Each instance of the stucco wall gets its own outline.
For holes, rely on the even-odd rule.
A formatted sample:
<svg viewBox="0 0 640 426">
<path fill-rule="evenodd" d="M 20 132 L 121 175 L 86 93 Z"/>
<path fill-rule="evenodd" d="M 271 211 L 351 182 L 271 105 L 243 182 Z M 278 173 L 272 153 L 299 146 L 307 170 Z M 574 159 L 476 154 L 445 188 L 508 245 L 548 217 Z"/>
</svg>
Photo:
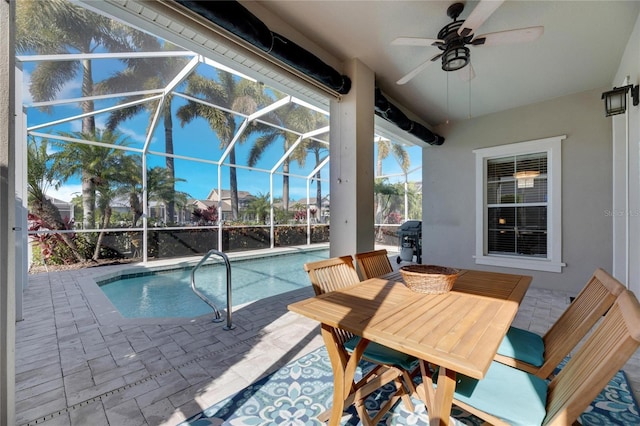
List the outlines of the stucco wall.
<svg viewBox="0 0 640 426">
<path fill-rule="evenodd" d="M 423 262 L 477 269 L 521 273 L 534 276 L 532 286 L 562 290 L 577 293 L 598 266 L 610 271 L 612 262 L 611 216 L 606 213 L 611 210 L 612 165 L 611 122 L 604 115 L 601 93 L 607 88 L 602 88 L 516 109 L 442 126 L 436 130 L 446 137 L 445 145 L 423 150 Z M 474 149 L 544 138 L 560 135 L 568 135 L 562 143 L 562 247 L 562 261 L 567 264 L 562 273 L 554 273 L 476 265 L 474 261 L 475 233 Z"/>
</svg>

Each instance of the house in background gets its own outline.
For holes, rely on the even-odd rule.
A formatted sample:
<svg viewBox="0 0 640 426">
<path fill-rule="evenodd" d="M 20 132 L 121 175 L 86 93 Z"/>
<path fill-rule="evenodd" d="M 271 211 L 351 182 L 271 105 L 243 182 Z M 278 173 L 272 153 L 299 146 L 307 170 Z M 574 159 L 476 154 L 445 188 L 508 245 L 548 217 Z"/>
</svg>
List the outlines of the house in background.
<svg viewBox="0 0 640 426">
<path fill-rule="evenodd" d="M 74 206 L 72 202 L 67 202 L 53 197 L 49 197 L 50 200 L 60 213 L 61 218 L 68 223 L 73 223 L 75 220 L 74 210 Z"/>
<path fill-rule="evenodd" d="M 232 220 L 231 197 L 230 190 L 224 190 L 212 189 L 206 199 L 207 203 L 212 202 L 218 209 L 221 220 Z M 249 205 L 255 198 L 252 194 L 247 191 L 238 191 L 238 210 L 241 211 L 246 210 Z M 222 204 L 220 209 L 220 200 Z"/>
</svg>

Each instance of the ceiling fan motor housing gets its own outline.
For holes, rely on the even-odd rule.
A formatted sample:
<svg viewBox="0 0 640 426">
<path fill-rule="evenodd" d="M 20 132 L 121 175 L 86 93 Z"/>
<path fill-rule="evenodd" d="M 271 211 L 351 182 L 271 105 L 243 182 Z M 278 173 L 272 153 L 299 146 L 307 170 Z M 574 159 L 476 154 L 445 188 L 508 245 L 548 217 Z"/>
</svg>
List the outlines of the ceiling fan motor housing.
<svg viewBox="0 0 640 426">
<path fill-rule="evenodd" d="M 442 69 L 445 71 L 456 71 L 466 66 L 470 60 L 470 50 L 464 45 L 470 42 L 472 37 L 463 37 L 458 34 L 458 30 L 462 25 L 464 21 L 455 21 L 448 24 L 439 31 L 437 38 L 445 42 L 436 46 L 445 52 L 442 55 Z"/>
</svg>

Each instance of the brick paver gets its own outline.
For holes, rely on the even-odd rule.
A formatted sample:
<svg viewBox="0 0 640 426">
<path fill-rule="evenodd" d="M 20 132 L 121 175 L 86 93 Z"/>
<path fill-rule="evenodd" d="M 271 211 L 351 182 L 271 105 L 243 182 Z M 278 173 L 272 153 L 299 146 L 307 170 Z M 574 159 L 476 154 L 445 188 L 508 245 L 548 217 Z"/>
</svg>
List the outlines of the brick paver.
<svg viewBox="0 0 640 426">
<path fill-rule="evenodd" d="M 111 266 L 77 271 L 65 271 L 31 275 L 24 296 L 24 320 L 16 324 L 16 400 L 18 425 L 68 426 L 73 425 L 115 425 L 120 426 L 173 425 L 237 391 L 288 362 L 322 345 L 317 323 L 287 311 L 287 304 L 313 295 L 311 287 L 244 306 L 233 313 L 235 330 L 223 331 L 224 323 L 212 323 L 210 314 L 191 321 L 187 319 L 135 320 L 114 316 L 100 299 L 94 277 L 109 275 L 123 266 Z M 531 287 L 513 324 L 542 334 L 564 310 L 569 302 L 568 294 Z M 636 397 L 640 396 L 640 354 L 636 354 L 625 368 Z"/>
</svg>

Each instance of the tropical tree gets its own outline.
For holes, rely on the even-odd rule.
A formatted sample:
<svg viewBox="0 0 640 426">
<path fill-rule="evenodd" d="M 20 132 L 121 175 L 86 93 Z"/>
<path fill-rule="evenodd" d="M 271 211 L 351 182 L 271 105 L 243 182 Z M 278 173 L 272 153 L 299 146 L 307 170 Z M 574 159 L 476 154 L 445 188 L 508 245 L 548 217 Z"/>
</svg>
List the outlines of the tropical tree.
<svg viewBox="0 0 640 426">
<path fill-rule="evenodd" d="M 20 53 L 34 52 L 39 54 L 92 53 L 99 49 L 110 51 L 131 51 L 130 36 L 132 30 L 108 18 L 89 11 L 66 0 L 23 0 L 16 3 L 16 50 Z M 91 58 L 79 61 L 50 61 L 38 63 L 31 75 L 29 90 L 34 100 L 39 102 L 54 100 L 66 84 L 72 81 L 80 74 L 82 81 L 82 97 L 94 95 Z M 83 221 L 85 229 L 94 227 L 95 188 L 93 182 L 82 180 L 82 188 L 84 216 Z M 94 101 L 85 99 L 81 104 L 82 113 L 86 115 L 82 118 L 82 134 L 91 135 L 95 132 L 95 118 L 90 114 L 94 109 Z M 50 107 L 42 107 L 46 112 L 50 112 Z"/>
<path fill-rule="evenodd" d="M 390 142 L 392 141 L 380 137 L 376 139 L 377 152 L 376 161 L 376 169 L 375 176 L 378 178 L 382 178 L 383 174 L 383 161 L 391 155 L 393 155 L 406 177 L 411 164 L 409 155 L 402 145 Z M 385 203 L 383 199 L 378 200 L 375 216 L 378 222 L 384 222 L 383 212 L 382 208 Z"/>
<path fill-rule="evenodd" d="M 217 70 L 217 80 L 210 79 L 198 74 L 193 74 L 188 78 L 186 92 L 207 102 L 240 114 L 249 115 L 255 112 L 260 108 L 272 102 L 271 98 L 265 93 L 262 85 L 258 83 L 236 77 L 228 72 Z M 185 105 L 180 107 L 177 112 L 177 116 L 180 120 L 183 127 L 197 118 L 205 119 L 212 131 L 216 133 L 219 140 L 220 149 L 226 149 L 233 139 L 238 129 L 238 125 L 235 115 L 203 103 L 191 100 Z M 230 184 L 230 198 L 233 220 L 238 220 L 238 188 L 236 168 L 236 155 L 235 146 L 230 149 L 228 157 Z M 248 132 L 240 138 L 239 142 L 243 142 L 248 136 Z"/>
<path fill-rule="evenodd" d="M 258 125 L 251 131 L 262 134 L 256 140 L 249 153 L 248 166 L 253 168 L 262 156 L 272 144 L 278 141 L 282 141 L 284 154 L 299 139 L 300 135 L 316 128 L 320 114 L 317 114 L 308 109 L 292 102 L 277 109 L 268 115 L 266 121 L 276 124 L 276 126 Z M 305 143 L 298 146 L 282 163 L 283 182 L 283 208 L 286 213 L 289 209 L 289 179 L 290 163 L 295 160 L 300 166 L 304 166 L 307 154 Z"/>
<path fill-rule="evenodd" d="M 97 92 L 101 93 L 112 92 L 126 93 L 143 89 L 157 89 L 167 87 L 185 67 L 189 60 L 183 57 L 157 57 L 155 58 L 125 58 L 121 60 L 127 65 L 124 70 L 116 73 L 109 78 L 104 80 L 97 85 Z M 165 149 L 166 154 L 165 161 L 166 169 L 170 177 L 175 179 L 172 106 L 173 100 L 171 93 L 167 93 L 161 101 L 153 101 L 128 107 L 111 112 L 107 124 L 107 130 L 112 131 L 116 130 L 121 123 L 145 111 L 153 112 L 160 108 L 159 112 L 164 129 Z M 136 32 L 131 39 L 133 44 L 143 51 L 174 51 L 179 49 L 175 46 L 167 42 L 163 42 L 152 36 Z M 167 215 L 172 222 L 175 214 L 175 204 L 172 200 L 167 206 Z M 137 95 L 128 97 L 121 102 L 129 102 L 151 96 L 152 95 Z M 150 114 L 147 133 L 149 133 L 154 122 L 154 113 Z M 167 199 L 174 199 L 172 195 Z"/>
<path fill-rule="evenodd" d="M 258 223 L 265 224 L 268 216 L 270 216 L 271 205 L 270 198 L 270 193 L 264 194 L 260 192 L 248 205 L 247 209 L 247 213 L 254 215 L 255 219 Z"/>
<path fill-rule="evenodd" d="M 218 213 L 216 205 L 210 205 L 206 209 L 194 208 L 191 214 L 192 220 L 196 222 L 197 224 L 202 225 L 215 224 L 218 220 Z"/>
<path fill-rule="evenodd" d="M 408 214 L 406 219 L 418 219 L 422 217 L 422 194 L 418 185 L 414 182 L 410 182 L 407 186 L 408 202 Z"/>
<path fill-rule="evenodd" d="M 307 150 L 314 155 L 316 167 L 323 161 L 325 160 L 328 154 L 328 146 L 326 143 L 316 140 L 310 140 L 306 145 Z M 315 176 L 316 186 L 316 204 L 319 212 L 321 211 L 322 205 L 322 198 L 321 175 L 321 170 L 318 170 Z"/>
<path fill-rule="evenodd" d="M 132 227 L 136 227 L 139 220 L 143 213 L 143 201 L 142 197 L 143 191 L 142 168 L 141 158 L 138 156 L 127 156 L 128 161 L 122 164 L 119 175 L 119 187 L 116 193 L 117 196 L 126 197 L 128 201 L 132 219 Z M 180 191 L 175 191 L 175 183 L 186 181 L 183 179 L 177 178 L 172 178 L 168 170 L 160 166 L 156 166 L 147 170 L 147 200 L 162 201 L 166 206 L 170 203 L 181 205 L 186 205 L 188 194 Z"/>
<path fill-rule="evenodd" d="M 167 216 L 172 223 L 174 217 L 171 216 L 168 207 L 169 205 L 183 207 L 186 205 L 189 194 L 184 192 L 175 190 L 175 184 L 178 182 L 186 182 L 186 180 L 181 178 L 175 178 L 168 169 L 157 166 L 147 170 L 147 178 L 148 200 L 159 201 L 164 203 L 167 208 Z"/>
<path fill-rule="evenodd" d="M 120 150 L 114 150 L 112 154 L 107 156 L 104 160 L 101 166 L 101 177 L 97 181 L 96 187 L 98 195 L 96 199 L 97 206 L 97 210 L 100 216 L 100 221 L 99 228 L 104 230 L 110 226 L 111 218 L 113 213 L 112 208 L 113 201 L 122 195 L 128 195 L 131 180 L 136 178 L 140 179 L 140 166 L 139 156 L 135 155 L 126 155 L 124 151 Z M 101 231 L 98 235 L 92 259 L 97 261 L 100 256 L 100 252 L 105 231 Z M 125 144 L 125 141 L 120 142 Z"/>
<path fill-rule="evenodd" d="M 55 162 L 55 166 L 60 174 L 61 184 L 72 177 L 80 177 L 83 190 L 83 209 L 87 204 L 92 217 L 88 217 L 87 210 L 83 212 L 84 221 L 95 227 L 96 187 L 102 187 L 109 184 L 109 175 L 108 171 L 114 158 L 123 155 L 123 151 L 115 148 L 108 148 L 94 145 L 72 142 L 56 142 L 55 146 L 60 150 L 53 155 Z M 64 136 L 75 139 L 97 142 L 110 145 L 128 145 L 128 140 L 120 134 L 100 130 L 96 130 L 95 134 L 77 133 L 60 133 Z"/>
<path fill-rule="evenodd" d="M 378 196 L 379 204 L 378 208 L 382 213 L 383 218 L 381 223 L 386 223 L 389 214 L 396 210 L 398 206 L 398 199 L 403 195 L 404 191 L 403 184 L 399 183 L 392 184 L 388 182 L 388 180 L 384 178 L 376 178 L 374 185 L 374 193 Z"/>
<path fill-rule="evenodd" d="M 56 167 L 52 156 L 48 152 L 48 140 L 44 139 L 38 142 L 31 136 L 28 141 L 27 149 L 28 163 L 27 173 L 28 195 L 28 206 L 33 219 L 39 222 L 39 227 L 54 230 L 69 230 L 69 224 L 62 218 L 58 209 L 46 195 L 47 190 L 56 185 L 61 174 Z M 58 239 L 68 246 L 74 257 L 79 262 L 83 262 L 85 258 L 76 245 L 74 240 L 66 233 L 56 234 Z"/>
</svg>

